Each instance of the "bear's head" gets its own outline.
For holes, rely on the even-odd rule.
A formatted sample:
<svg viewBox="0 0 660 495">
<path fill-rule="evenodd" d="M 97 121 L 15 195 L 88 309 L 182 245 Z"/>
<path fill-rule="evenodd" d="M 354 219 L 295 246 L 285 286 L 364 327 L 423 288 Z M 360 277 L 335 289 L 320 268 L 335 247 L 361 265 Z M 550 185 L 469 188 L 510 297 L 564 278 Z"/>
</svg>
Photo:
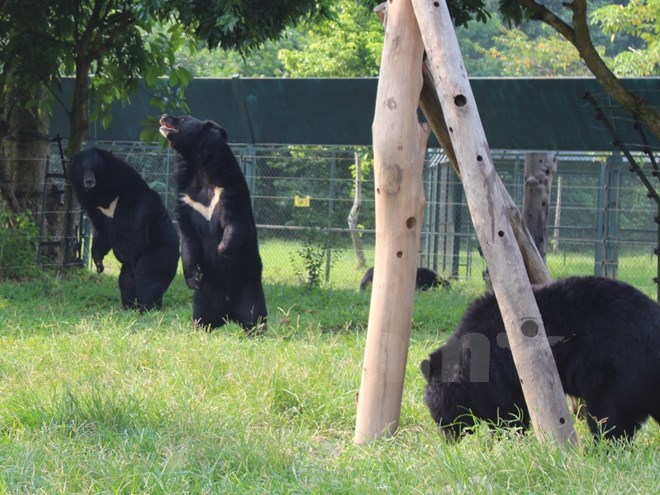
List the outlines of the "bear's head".
<svg viewBox="0 0 660 495">
<path fill-rule="evenodd" d="M 91 191 L 99 184 L 103 183 L 108 172 L 105 165 L 105 155 L 111 155 L 109 152 L 95 148 L 92 148 L 78 152 L 73 156 L 70 174 L 70 180 L 75 184 L 82 185 L 85 191 Z"/>
<path fill-rule="evenodd" d="M 186 115 L 175 117 L 165 114 L 161 116 L 159 132 L 168 140 L 173 149 L 185 156 L 196 149 L 203 147 L 203 143 L 208 140 L 215 140 L 219 139 L 225 144 L 228 139 L 227 131 L 214 121 L 208 120 L 201 120 L 191 116 Z"/>
<path fill-rule="evenodd" d="M 469 431 L 474 424 L 474 418 L 470 412 L 470 406 L 469 391 L 459 364 L 452 359 L 443 370 L 443 350 L 450 348 L 451 343 L 439 349 L 430 355 L 430 359 L 422 361 L 420 367 L 427 383 L 424 400 L 430 412 L 440 431 L 448 441 L 457 441 Z"/>
</svg>

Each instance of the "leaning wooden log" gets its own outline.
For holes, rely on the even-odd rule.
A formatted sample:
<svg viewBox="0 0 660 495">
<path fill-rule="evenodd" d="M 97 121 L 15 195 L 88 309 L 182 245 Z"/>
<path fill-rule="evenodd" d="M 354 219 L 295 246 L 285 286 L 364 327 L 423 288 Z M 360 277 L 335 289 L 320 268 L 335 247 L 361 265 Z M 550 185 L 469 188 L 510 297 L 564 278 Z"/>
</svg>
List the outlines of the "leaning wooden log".
<svg viewBox="0 0 660 495">
<path fill-rule="evenodd" d="M 424 42 L 431 70 L 458 163 L 473 223 L 488 267 L 516 367 L 535 432 L 539 438 L 557 440 L 561 445 L 576 442 L 576 435 L 539 311 L 533 296 L 521 253 L 511 226 L 504 197 L 504 190 L 498 178 L 462 59 L 454 28 L 445 2 L 422 0 L 411 0 Z"/>
<path fill-rule="evenodd" d="M 534 241 L 525 226 L 517 206 L 504 187 L 499 176 L 495 177 L 503 194 L 507 214 L 509 218 L 525 264 L 531 283 L 541 283 L 551 280 L 551 276 L 543 259 L 536 248 Z M 420 107 L 452 166 L 456 174 L 460 177 L 460 172 L 453 147 L 435 86 L 428 59 L 425 59 L 423 65 L 423 85 L 419 103 Z M 381 3 L 374 10 L 385 25 L 387 17 L 387 3 Z"/>
<path fill-rule="evenodd" d="M 424 49 L 410 1 L 403 0 L 391 4 L 385 36 L 372 130 L 373 136 L 376 221 L 376 250 L 374 276 L 361 384 L 357 401 L 356 427 L 354 440 L 358 445 L 392 433 L 398 428 L 410 333 L 419 243 L 425 203 L 422 176 L 428 132 L 428 128 L 417 120 L 417 108 L 422 85 L 421 68 Z"/>
</svg>

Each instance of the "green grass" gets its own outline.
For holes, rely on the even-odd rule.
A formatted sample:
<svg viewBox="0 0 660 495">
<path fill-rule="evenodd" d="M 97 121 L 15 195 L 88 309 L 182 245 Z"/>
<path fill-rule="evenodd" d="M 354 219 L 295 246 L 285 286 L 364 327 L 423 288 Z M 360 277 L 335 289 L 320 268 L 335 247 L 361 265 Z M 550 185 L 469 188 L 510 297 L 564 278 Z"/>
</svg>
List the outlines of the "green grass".
<svg viewBox="0 0 660 495">
<path fill-rule="evenodd" d="M 395 437 L 364 446 L 354 446 L 355 396 L 359 386 L 370 295 L 354 290 L 359 277 L 307 293 L 267 265 L 265 288 L 269 307 L 270 332 L 260 338 L 249 338 L 234 324 L 209 333 L 192 328 L 191 295 L 179 274 L 165 297 L 165 310 L 144 315 L 120 310 L 115 266 L 111 262 L 103 276 L 85 272 L 62 277 L 48 276 L 20 283 L 0 282 L 0 494 L 146 493 L 151 494 L 224 493 L 250 494 L 291 493 L 401 494 L 592 493 L 656 493 L 660 478 L 660 428 L 653 423 L 646 426 L 631 445 L 592 446 L 584 424 L 578 424 L 582 447 L 567 452 L 537 442 L 533 436 L 492 435 L 483 430 L 454 446 L 442 442 L 422 401 L 424 382 L 417 364 L 444 340 L 481 286 L 473 281 L 454 283 L 451 289 L 417 294 L 400 425 Z"/>
<path fill-rule="evenodd" d="M 260 243 L 260 251 L 263 259 L 266 260 L 264 268 L 264 279 L 266 283 L 279 283 L 288 284 L 297 282 L 301 271 L 298 252 L 300 246 L 296 242 L 273 239 L 268 239 Z M 618 259 L 617 278 L 631 284 L 655 299 L 657 295 L 657 289 L 653 280 L 658 272 L 657 256 L 635 249 L 621 248 Z M 356 259 L 352 248 L 332 249 L 332 260 L 329 283 L 322 284 L 324 288 L 340 288 L 353 289 L 357 287 L 364 273 L 364 269 L 356 269 Z M 547 262 L 552 278 L 558 278 L 579 275 L 594 275 L 594 259 L 593 252 L 586 253 L 560 253 L 548 253 Z M 479 291 L 483 286 L 482 272 L 486 269 L 486 262 L 474 249 L 472 253 L 463 250 L 460 254 L 460 267 L 459 278 L 466 280 Z M 372 245 L 365 245 L 366 266 L 373 266 L 374 249 Z M 468 274 L 465 268 L 466 264 L 471 266 Z"/>
</svg>

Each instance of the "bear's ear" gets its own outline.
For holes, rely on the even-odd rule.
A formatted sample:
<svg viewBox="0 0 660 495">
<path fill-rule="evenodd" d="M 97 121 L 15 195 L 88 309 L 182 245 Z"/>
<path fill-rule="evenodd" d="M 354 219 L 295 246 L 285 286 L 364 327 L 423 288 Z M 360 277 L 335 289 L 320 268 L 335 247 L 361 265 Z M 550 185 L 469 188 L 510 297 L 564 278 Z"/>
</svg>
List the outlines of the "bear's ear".
<svg viewBox="0 0 660 495">
<path fill-rule="evenodd" d="M 218 130 L 225 141 L 229 140 L 228 139 L 228 135 L 226 130 L 221 126 L 215 122 L 210 120 L 207 120 L 204 124 L 205 129 L 206 128 L 212 128 Z"/>
<path fill-rule="evenodd" d="M 431 376 L 431 365 L 430 361 L 425 359 L 421 362 L 420 367 L 420 368 L 428 384 L 429 382 L 430 384 Z"/>
</svg>

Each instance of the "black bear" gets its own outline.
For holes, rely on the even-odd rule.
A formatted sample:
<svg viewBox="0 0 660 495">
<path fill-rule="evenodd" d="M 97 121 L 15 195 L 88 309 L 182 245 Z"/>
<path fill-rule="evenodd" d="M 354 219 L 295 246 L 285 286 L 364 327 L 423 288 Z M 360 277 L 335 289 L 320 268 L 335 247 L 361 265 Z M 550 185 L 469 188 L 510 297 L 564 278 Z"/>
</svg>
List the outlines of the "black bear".
<svg viewBox="0 0 660 495">
<path fill-rule="evenodd" d="M 173 117 L 166 114 L 161 117 L 160 131 L 177 153 L 174 172 L 179 200 L 176 211 L 182 240 L 181 253 L 184 275 L 187 285 L 194 290 L 193 303 L 193 318 L 196 324 L 213 328 L 221 326 L 228 321 L 238 322 L 247 332 L 260 332 L 266 329 L 267 310 L 262 283 L 262 263 L 259 252 L 256 228 L 249 190 L 236 158 L 229 145 L 227 132 L 217 123 L 188 116 Z"/>
<path fill-rule="evenodd" d="M 427 290 L 436 287 L 449 287 L 449 282 L 443 278 L 439 277 L 433 270 L 427 268 L 423 268 L 417 268 L 416 279 L 416 289 L 421 290 Z M 373 281 L 374 268 L 370 267 L 365 273 L 359 285 L 360 290 L 366 290 Z"/>
<path fill-rule="evenodd" d="M 606 438 L 630 438 L 649 416 L 660 423 L 660 306 L 641 292 L 623 282 L 597 277 L 572 277 L 532 288 L 536 299 L 565 393 L 585 400 L 587 420 L 591 431 L 596 435 L 602 432 Z M 473 422 L 473 417 L 496 423 L 502 419 L 512 426 L 528 428 L 529 416 L 506 336 L 502 318 L 494 295 L 488 294 L 471 303 L 448 342 L 420 364 L 427 382 L 425 400 L 433 418 L 448 438 L 458 439 Z"/>
<path fill-rule="evenodd" d="M 94 226 L 94 236 L 92 246 L 92 259 L 99 273 L 104 271 L 103 258 L 112 249 L 117 259 L 121 264 L 119 284 L 123 308 L 136 308 L 142 311 L 161 308 L 163 296 L 175 276 L 179 258 L 179 235 L 158 193 L 152 190 L 137 172 L 129 164 L 105 150 L 90 148 L 74 155 L 69 175 L 75 194 Z"/>
</svg>

